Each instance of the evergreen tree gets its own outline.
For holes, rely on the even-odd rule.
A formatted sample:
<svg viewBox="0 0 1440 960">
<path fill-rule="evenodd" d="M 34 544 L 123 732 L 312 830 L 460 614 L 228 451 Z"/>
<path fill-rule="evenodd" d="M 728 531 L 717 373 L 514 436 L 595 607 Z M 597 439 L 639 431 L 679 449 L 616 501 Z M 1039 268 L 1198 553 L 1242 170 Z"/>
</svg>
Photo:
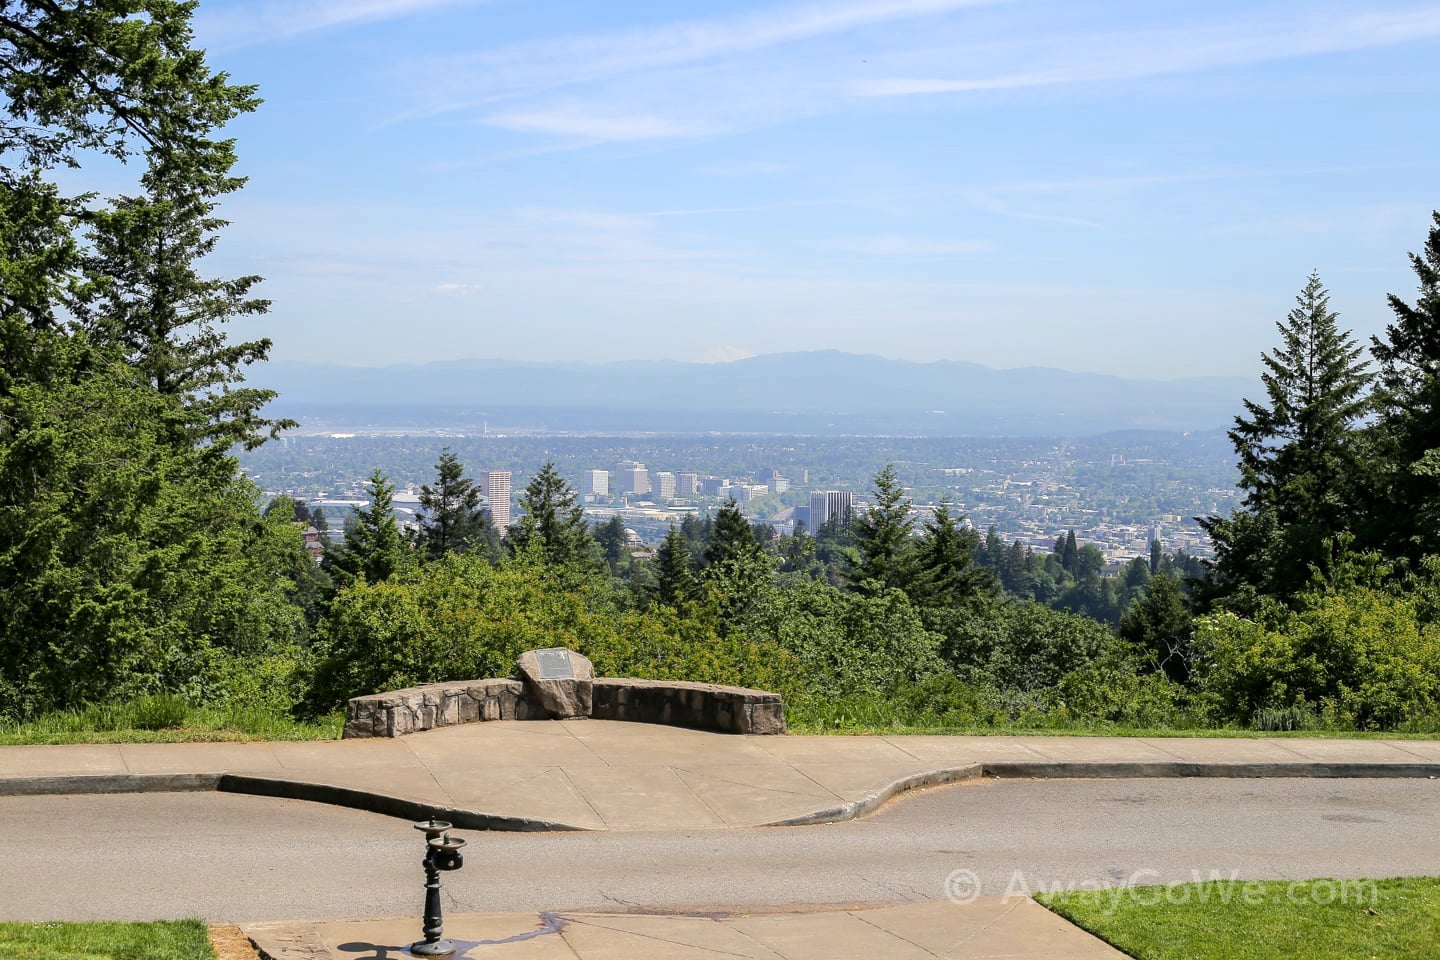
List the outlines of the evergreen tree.
<svg viewBox="0 0 1440 960">
<path fill-rule="evenodd" d="M 902 586 L 906 579 L 909 556 L 914 546 L 912 539 L 913 522 L 909 516 L 911 502 L 905 495 L 893 465 L 888 463 L 874 479 L 874 503 L 852 521 L 854 547 L 848 552 L 849 568 L 846 573 L 847 584 L 852 591 L 869 596 L 881 595 Z"/>
<path fill-rule="evenodd" d="M 1149 554 L 1149 567 L 1152 575 L 1160 573 L 1164 558 L 1162 545 L 1158 539 L 1152 539 L 1150 543 Z"/>
<path fill-rule="evenodd" d="M 1312 273 L 1285 322 L 1276 324 L 1282 339 L 1279 347 L 1262 355 L 1267 402 L 1244 401 L 1245 410 L 1229 434 L 1239 458 L 1244 504 L 1231 518 L 1209 517 L 1201 522 L 1215 543 L 1214 577 L 1209 588 L 1212 601 L 1228 598 L 1240 608 L 1252 607 L 1258 595 L 1289 599 L 1310 580 L 1309 567 L 1325 560 L 1324 542 L 1351 526 L 1359 467 L 1356 426 L 1370 407 L 1367 391 L 1371 376 L 1352 336 L 1338 328 L 1336 315 L 1328 308 L 1328 295 L 1318 276 Z"/>
<path fill-rule="evenodd" d="M 598 552 L 575 492 L 558 472 L 553 462 L 547 462 L 540 473 L 533 477 L 520 498 L 521 516 L 511 527 L 506 540 L 513 554 L 521 554 L 533 543 L 538 543 L 546 562 L 553 567 L 587 571 L 598 563 Z"/>
<path fill-rule="evenodd" d="M 1435 553 L 1440 539 L 1440 211 L 1436 211 L 1422 254 L 1410 254 L 1411 265 L 1418 279 L 1418 295 L 1413 305 L 1393 293 L 1387 299 L 1395 319 L 1386 329 L 1385 338 L 1373 338 L 1372 350 L 1379 364 L 1378 417 L 1375 448 L 1385 468 L 1374 485 L 1372 519 L 1361 546 L 1376 546 L 1389 555 L 1417 559 L 1425 554 Z"/>
<path fill-rule="evenodd" d="M 1183 683 L 1189 679 L 1194 622 L 1179 581 L 1163 573 L 1152 578 L 1145 593 L 1127 609 L 1120 623 L 1119 634 L 1143 654 L 1154 667 L 1176 682 Z"/>
<path fill-rule="evenodd" d="M 1075 532 L 1072 528 L 1066 534 L 1061 556 L 1061 563 L 1063 570 L 1078 579 L 1080 575 L 1078 569 L 1079 550 Z"/>
<path fill-rule="evenodd" d="M 435 465 L 437 477 L 435 486 L 422 485 L 419 501 L 425 513 L 419 524 L 418 544 L 427 559 L 434 560 L 447 554 L 467 551 L 484 543 L 485 512 L 481 506 L 481 491 L 472 480 L 464 475 L 464 468 L 457 456 L 446 447 Z"/>
<path fill-rule="evenodd" d="M 628 533 L 624 521 L 619 515 L 615 515 L 605 522 L 596 525 L 594 536 L 609 567 L 612 575 L 619 575 L 627 565 L 628 555 Z"/>
<path fill-rule="evenodd" d="M 948 501 L 943 501 L 933 509 L 932 516 L 926 520 L 914 554 L 911 572 L 905 587 L 907 593 L 918 606 L 960 606 L 994 595 L 996 586 L 993 574 L 977 562 L 979 538 L 974 531 L 962 525 L 962 517 L 953 516 Z"/>
<path fill-rule="evenodd" d="M 751 556 L 760 552 L 760 548 L 755 539 L 753 529 L 743 515 L 734 499 L 730 499 L 715 515 L 713 526 L 704 555 L 706 567 L 718 567 L 730 558 Z"/>
<path fill-rule="evenodd" d="M 325 542 L 328 538 L 329 525 L 325 514 L 323 508 L 316 506 L 311 511 L 311 524 L 321 534 L 321 543 Z"/>
<path fill-rule="evenodd" d="M 672 524 L 656 553 L 654 565 L 656 599 L 661 603 L 679 609 L 695 601 L 699 594 L 699 586 L 688 545 L 683 534 Z"/>
<path fill-rule="evenodd" d="M 345 588 L 361 578 L 372 584 L 382 582 L 410 563 L 410 550 L 392 512 L 395 487 L 377 467 L 372 473 L 367 489 L 371 502 L 369 508 L 356 509 L 354 522 L 347 525 L 343 542 L 339 547 L 327 551 L 324 565 L 338 587 Z"/>
</svg>

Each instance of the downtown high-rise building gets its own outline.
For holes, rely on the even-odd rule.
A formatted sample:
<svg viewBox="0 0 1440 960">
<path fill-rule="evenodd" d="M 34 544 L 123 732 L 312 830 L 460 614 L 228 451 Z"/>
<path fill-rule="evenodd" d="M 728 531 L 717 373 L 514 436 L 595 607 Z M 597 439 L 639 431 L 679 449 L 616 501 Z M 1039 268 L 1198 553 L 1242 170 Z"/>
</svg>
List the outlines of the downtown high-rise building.
<svg viewBox="0 0 1440 960">
<path fill-rule="evenodd" d="M 832 520 L 847 523 L 853 509 L 853 493 L 846 491 L 818 491 L 812 493 L 810 499 L 809 525 L 808 529 L 812 534 Z"/>
<path fill-rule="evenodd" d="M 511 473 L 507 471 L 484 471 L 479 475 L 487 508 L 496 527 L 503 535 L 511 522 Z"/>
<path fill-rule="evenodd" d="M 632 461 L 622 461 L 617 464 L 615 473 L 616 487 L 616 492 L 621 495 L 641 495 L 651 492 L 651 484 L 648 471 L 643 463 Z"/>
<path fill-rule="evenodd" d="M 653 474 L 653 489 L 656 499 L 662 502 L 675 499 L 677 491 L 677 479 L 674 473 L 662 471 Z"/>
<path fill-rule="evenodd" d="M 608 470 L 586 470 L 582 475 L 582 494 L 589 495 L 608 496 L 610 475 Z"/>
</svg>

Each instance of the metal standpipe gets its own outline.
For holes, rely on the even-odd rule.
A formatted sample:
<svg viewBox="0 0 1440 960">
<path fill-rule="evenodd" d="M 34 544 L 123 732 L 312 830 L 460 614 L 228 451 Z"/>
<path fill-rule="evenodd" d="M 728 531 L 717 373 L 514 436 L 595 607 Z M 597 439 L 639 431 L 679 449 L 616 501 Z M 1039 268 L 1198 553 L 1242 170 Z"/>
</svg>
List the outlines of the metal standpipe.
<svg viewBox="0 0 1440 960">
<path fill-rule="evenodd" d="M 466 845 L 466 840 L 448 835 L 453 824 L 433 819 L 416 822 L 414 828 L 424 833 L 427 847 L 423 865 L 426 876 L 426 892 L 422 932 L 425 938 L 412 944 L 408 951 L 413 955 L 430 958 L 443 958 L 452 955 L 456 948 L 453 942 L 442 938 L 443 930 L 440 873 L 459 869 L 464 864 L 460 848 Z"/>
</svg>

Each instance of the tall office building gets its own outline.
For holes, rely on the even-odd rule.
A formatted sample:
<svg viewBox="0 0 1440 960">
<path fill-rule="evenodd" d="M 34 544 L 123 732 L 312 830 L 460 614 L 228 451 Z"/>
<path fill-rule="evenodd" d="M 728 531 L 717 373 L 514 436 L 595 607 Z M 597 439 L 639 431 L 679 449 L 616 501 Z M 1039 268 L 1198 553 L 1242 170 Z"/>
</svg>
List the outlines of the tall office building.
<svg viewBox="0 0 1440 960">
<path fill-rule="evenodd" d="M 658 501 L 666 501 L 674 499 L 677 491 L 677 479 L 674 473 L 662 471 L 655 473 L 653 491 Z"/>
<path fill-rule="evenodd" d="M 480 475 L 483 492 L 493 521 L 499 531 L 503 534 L 511 523 L 511 473 L 507 471 L 484 471 Z"/>
<path fill-rule="evenodd" d="M 589 495 L 609 496 L 609 470 L 586 470 L 582 476 L 582 494 Z"/>
<path fill-rule="evenodd" d="M 681 473 L 676 475 L 676 495 L 680 497 L 696 497 L 700 492 L 698 475 L 694 473 Z"/>
<path fill-rule="evenodd" d="M 627 494 L 641 495 L 651 492 L 651 485 L 648 472 L 644 464 L 633 461 L 621 461 L 616 468 L 616 479 L 617 493 L 622 495 Z"/>
<path fill-rule="evenodd" d="M 813 533 L 832 520 L 837 520 L 846 523 L 853 509 L 853 493 L 846 491 L 821 491 L 810 494 L 810 523 L 806 528 Z"/>
</svg>

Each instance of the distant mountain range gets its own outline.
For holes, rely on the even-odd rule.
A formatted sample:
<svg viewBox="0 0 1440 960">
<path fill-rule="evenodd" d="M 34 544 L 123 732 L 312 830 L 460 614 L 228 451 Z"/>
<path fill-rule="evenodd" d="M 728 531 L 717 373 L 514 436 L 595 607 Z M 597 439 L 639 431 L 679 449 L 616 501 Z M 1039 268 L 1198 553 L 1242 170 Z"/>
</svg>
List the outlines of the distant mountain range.
<svg viewBox="0 0 1440 960">
<path fill-rule="evenodd" d="M 469 430 L 488 424 L 491 429 L 616 432 L 738 432 L 843 435 L 1013 436 L 1080 435 L 1126 429 L 1202 430 L 1228 426 L 1245 396 L 1256 396 L 1258 383 L 1240 378 L 1142 380 L 1035 367 L 1000 370 L 958 360 L 920 363 L 830 351 L 763 355 L 733 362 L 705 364 L 674 361 L 631 361 L 607 363 L 543 363 L 474 359 L 366 368 L 276 361 L 254 372 L 251 383 L 279 390 L 273 413 L 295 417 L 312 430 L 423 428 Z"/>
</svg>

